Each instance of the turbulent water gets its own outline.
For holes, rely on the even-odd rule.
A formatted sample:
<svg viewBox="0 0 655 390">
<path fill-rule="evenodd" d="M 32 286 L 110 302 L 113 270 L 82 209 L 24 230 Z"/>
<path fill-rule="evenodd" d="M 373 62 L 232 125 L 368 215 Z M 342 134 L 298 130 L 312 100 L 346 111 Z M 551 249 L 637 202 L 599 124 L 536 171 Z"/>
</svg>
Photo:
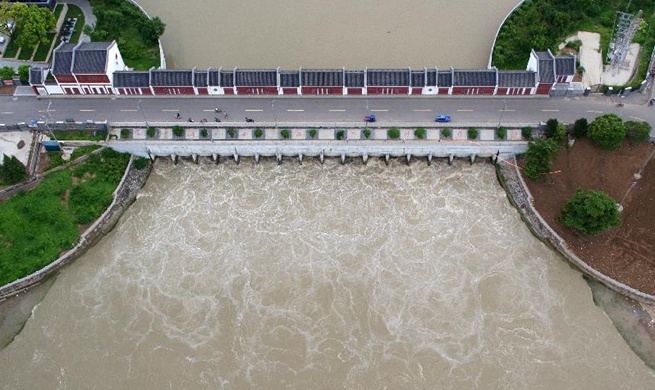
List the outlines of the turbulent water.
<svg viewBox="0 0 655 390">
<path fill-rule="evenodd" d="M 208 67 L 273 68 L 280 66 L 284 69 L 346 67 L 356 69 L 383 67 L 440 67 L 448 70 L 450 66 L 468 68 L 486 67 L 494 36 L 503 19 L 520 0 L 392 0 L 334 0 L 328 1 L 306 0 L 187 0 L 137 0 L 149 14 L 160 16 L 167 25 L 162 41 L 166 51 L 168 67 Z"/>
<path fill-rule="evenodd" d="M 323 166 L 314 161 L 254 164 L 250 162 L 210 164 L 159 162 L 145 187 L 112 233 L 61 274 L 17 339 L 0 353 L 0 385 L 7 389 L 341 389 L 655 389 L 655 376 L 623 342 L 605 314 L 593 304 L 589 290 L 582 278 L 529 233 L 497 183 L 491 165 L 394 164 L 352 162 L 344 166 L 331 159 Z"/>
</svg>

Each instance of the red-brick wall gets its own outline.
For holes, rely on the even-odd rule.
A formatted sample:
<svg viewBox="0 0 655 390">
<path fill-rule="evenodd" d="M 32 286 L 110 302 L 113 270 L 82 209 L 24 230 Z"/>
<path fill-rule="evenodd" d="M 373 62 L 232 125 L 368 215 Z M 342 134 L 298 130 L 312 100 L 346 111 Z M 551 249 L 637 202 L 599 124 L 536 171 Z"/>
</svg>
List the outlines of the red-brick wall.
<svg viewBox="0 0 655 390">
<path fill-rule="evenodd" d="M 140 95 L 138 91 L 140 89 L 143 95 L 152 95 L 151 89 L 147 88 L 118 88 L 118 92 L 122 95 Z"/>
<path fill-rule="evenodd" d="M 251 87 L 237 86 L 237 93 L 240 95 L 273 95 L 277 94 L 277 87 Z"/>
<path fill-rule="evenodd" d="M 367 89 L 369 95 L 393 95 L 408 94 L 409 87 L 373 87 L 369 86 Z"/>
<path fill-rule="evenodd" d="M 84 83 L 89 84 L 102 84 L 104 83 L 109 84 L 110 82 L 109 78 L 105 75 L 99 75 L 101 74 L 93 75 L 80 75 L 76 74 L 75 76 L 80 84 Z"/>
<path fill-rule="evenodd" d="M 453 87 L 453 94 L 458 94 L 458 95 L 462 94 L 467 95 L 493 95 L 495 87 Z"/>
<path fill-rule="evenodd" d="M 208 95 L 208 89 L 206 88 L 197 88 L 198 94 L 201 95 Z"/>
<path fill-rule="evenodd" d="M 302 94 L 305 95 L 342 95 L 343 91 L 343 87 L 308 87 L 304 86 L 302 89 Z"/>
<path fill-rule="evenodd" d="M 348 95 L 362 95 L 363 91 L 363 88 L 348 88 L 347 91 L 348 91 Z"/>
<path fill-rule="evenodd" d="M 297 95 L 297 88 L 283 88 L 283 94 L 286 95 Z"/>
<path fill-rule="evenodd" d="M 423 90 L 422 88 L 414 87 L 412 89 L 412 94 L 414 95 L 418 95 L 422 94 L 422 90 Z"/>
<path fill-rule="evenodd" d="M 549 94 L 550 90 L 551 89 L 553 84 L 547 83 L 549 84 L 545 84 L 539 83 L 537 87 L 536 95 L 537 94 Z"/>
<path fill-rule="evenodd" d="M 224 88 L 224 94 L 227 95 L 234 95 L 234 93 L 233 88 L 229 87 L 230 88 Z"/>
<path fill-rule="evenodd" d="M 66 83 L 76 83 L 74 76 L 70 75 L 54 75 L 55 78 L 59 84 Z"/>
<path fill-rule="evenodd" d="M 449 88 L 438 88 L 438 94 L 442 94 L 447 95 L 449 91 Z"/>
<path fill-rule="evenodd" d="M 155 95 L 195 95 L 194 88 L 192 87 L 153 87 Z"/>
</svg>

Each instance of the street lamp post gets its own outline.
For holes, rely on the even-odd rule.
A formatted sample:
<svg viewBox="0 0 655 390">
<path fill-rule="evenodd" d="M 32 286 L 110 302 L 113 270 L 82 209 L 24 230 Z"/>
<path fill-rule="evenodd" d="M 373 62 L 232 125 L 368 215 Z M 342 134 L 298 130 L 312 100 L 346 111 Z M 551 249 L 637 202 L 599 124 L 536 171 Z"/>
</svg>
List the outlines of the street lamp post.
<svg viewBox="0 0 655 390">
<path fill-rule="evenodd" d="M 276 131 L 278 126 L 277 121 L 277 117 L 275 109 L 275 100 L 274 98 L 271 102 L 271 104 L 272 110 L 274 114 L 274 119 L 275 127 Z"/>
<path fill-rule="evenodd" d="M 138 109 L 141 113 L 144 119 L 144 120 L 146 127 L 146 131 L 149 126 L 147 119 L 141 105 L 142 101 L 140 98 L 137 105 L 138 107 Z"/>
<path fill-rule="evenodd" d="M 501 112 L 497 128 L 500 128 L 504 112 L 506 111 L 507 103 L 506 99 L 503 99 L 503 110 Z"/>
</svg>

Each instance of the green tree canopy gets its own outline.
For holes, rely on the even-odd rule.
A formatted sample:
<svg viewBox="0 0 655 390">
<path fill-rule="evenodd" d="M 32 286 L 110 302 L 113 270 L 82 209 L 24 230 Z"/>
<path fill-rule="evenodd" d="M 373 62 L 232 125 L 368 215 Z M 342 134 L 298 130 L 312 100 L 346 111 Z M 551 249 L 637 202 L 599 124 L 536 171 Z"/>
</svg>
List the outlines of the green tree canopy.
<svg viewBox="0 0 655 390">
<path fill-rule="evenodd" d="M 629 121 L 625 123 L 626 133 L 631 142 L 648 142 L 650 135 L 652 129 L 650 123 L 643 121 Z"/>
<path fill-rule="evenodd" d="M 14 38 L 17 45 L 21 47 L 32 47 L 41 41 L 44 45 L 48 43 L 47 34 L 55 29 L 56 25 L 56 21 L 53 13 L 48 8 L 41 8 L 34 5 L 25 6 L 23 3 L 17 3 L 11 7 L 11 13 L 16 23 Z"/>
<path fill-rule="evenodd" d="M 539 179 L 542 173 L 550 171 L 552 162 L 559 152 L 561 147 L 554 141 L 549 139 L 543 139 L 539 138 L 528 143 L 528 150 L 525 155 L 526 163 L 523 169 L 525 175 L 532 180 L 535 181 Z"/>
<path fill-rule="evenodd" d="M 3 162 L 0 168 L 0 182 L 6 184 L 12 185 L 18 183 L 28 178 L 28 174 L 24 165 L 14 156 L 9 156 L 3 153 Z"/>
<path fill-rule="evenodd" d="M 0 69 L 0 78 L 3 80 L 11 80 L 13 76 L 14 72 L 14 71 L 13 67 L 9 66 L 5 66 L 1 68 Z"/>
<path fill-rule="evenodd" d="M 603 192 L 594 190 L 586 191 L 578 189 L 574 195 L 563 207 L 559 219 L 565 225 L 573 228 L 585 234 L 595 235 L 603 231 L 621 224 L 620 215 L 615 200 Z"/>
<path fill-rule="evenodd" d="M 607 114 L 598 117 L 590 124 L 588 132 L 588 137 L 593 141 L 601 148 L 607 150 L 614 150 L 619 148 L 623 140 L 626 136 L 625 126 L 623 123 L 621 118 L 614 114 Z"/>
<path fill-rule="evenodd" d="M 589 125 L 587 119 L 585 118 L 581 118 L 577 120 L 576 120 L 574 124 L 573 130 L 573 134 L 575 138 L 580 138 L 584 137 L 587 133 Z"/>
<path fill-rule="evenodd" d="M 18 68 L 19 78 L 20 76 L 20 81 L 25 84 L 29 82 L 29 74 L 30 66 L 28 65 L 20 65 Z"/>
<path fill-rule="evenodd" d="M 556 118 L 551 118 L 546 122 L 546 126 L 545 133 L 547 138 L 552 138 L 555 136 L 559 122 Z"/>
</svg>

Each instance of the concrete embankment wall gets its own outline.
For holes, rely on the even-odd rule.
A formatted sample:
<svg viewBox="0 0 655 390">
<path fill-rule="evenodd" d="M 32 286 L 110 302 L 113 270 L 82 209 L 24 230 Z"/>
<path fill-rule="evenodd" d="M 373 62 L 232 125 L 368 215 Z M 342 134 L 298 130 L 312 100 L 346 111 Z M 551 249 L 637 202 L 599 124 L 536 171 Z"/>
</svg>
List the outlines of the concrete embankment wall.
<svg viewBox="0 0 655 390">
<path fill-rule="evenodd" d="M 111 204 L 105 211 L 81 236 L 76 246 L 42 269 L 32 274 L 8 284 L 0 287 L 0 299 L 4 298 L 37 284 L 48 277 L 52 275 L 71 262 L 79 257 L 109 232 L 118 221 L 123 212 L 134 200 L 138 191 L 144 183 L 150 171 L 146 169 L 141 171 L 137 170 L 133 167 L 133 162 L 134 158 L 132 158 L 119 184 L 114 192 L 114 198 Z"/>
<path fill-rule="evenodd" d="M 622 283 L 596 270 L 583 261 L 569 249 L 566 241 L 557 234 L 541 216 L 533 205 L 534 200 L 517 167 L 502 163 L 499 172 L 501 183 L 505 189 L 511 202 L 518 210 L 533 234 L 543 242 L 555 250 L 571 264 L 582 272 L 611 289 L 621 294 L 637 300 L 651 304 L 655 303 L 655 296 L 640 291 Z M 512 159 L 512 163 L 516 164 L 516 160 Z"/>
</svg>

